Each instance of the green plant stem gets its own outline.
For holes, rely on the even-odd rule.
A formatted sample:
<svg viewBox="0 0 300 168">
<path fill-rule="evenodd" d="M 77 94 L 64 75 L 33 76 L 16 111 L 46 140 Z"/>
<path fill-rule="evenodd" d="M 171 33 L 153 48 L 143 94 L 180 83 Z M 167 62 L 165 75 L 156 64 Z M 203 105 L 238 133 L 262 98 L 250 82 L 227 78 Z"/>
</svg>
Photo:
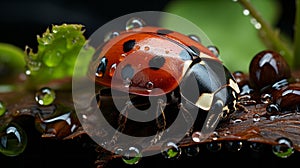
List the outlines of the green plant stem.
<svg viewBox="0 0 300 168">
<path fill-rule="evenodd" d="M 295 22 L 295 26 L 294 43 L 294 60 L 293 65 L 294 69 L 300 69 L 300 0 L 295 0 L 296 6 L 296 11 Z"/>
<path fill-rule="evenodd" d="M 285 58 L 287 62 L 291 65 L 292 65 L 293 59 L 293 54 L 291 50 L 280 40 L 278 34 L 271 26 L 260 14 L 251 3 L 249 0 L 238 0 L 238 1 L 245 9 L 249 10 L 251 16 L 256 19 L 256 21 L 260 23 L 261 25 L 261 29 L 258 30 L 261 31 L 273 46 L 275 50 L 281 53 Z"/>
</svg>

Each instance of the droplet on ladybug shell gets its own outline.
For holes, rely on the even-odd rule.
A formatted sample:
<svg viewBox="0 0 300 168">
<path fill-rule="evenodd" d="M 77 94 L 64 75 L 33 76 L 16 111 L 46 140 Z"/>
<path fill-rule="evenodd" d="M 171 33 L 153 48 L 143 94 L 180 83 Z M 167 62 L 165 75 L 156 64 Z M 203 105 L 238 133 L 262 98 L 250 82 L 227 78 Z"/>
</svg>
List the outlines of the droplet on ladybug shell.
<svg viewBox="0 0 300 168">
<path fill-rule="evenodd" d="M 219 49 L 215 46 L 207 46 L 207 47 L 215 56 L 219 57 L 220 53 Z"/>
<path fill-rule="evenodd" d="M 129 19 L 126 24 L 126 29 L 127 31 L 130 30 L 137 28 L 140 28 L 146 25 L 146 23 L 140 18 L 134 17 L 130 19 Z"/>
<path fill-rule="evenodd" d="M 110 32 L 104 36 L 104 42 L 106 42 L 116 37 L 117 36 L 119 36 L 119 32 Z"/>
<path fill-rule="evenodd" d="M 201 41 L 200 37 L 199 37 L 196 35 L 190 34 L 192 35 L 188 35 L 188 37 L 195 41 L 199 43 L 201 43 Z"/>
<path fill-rule="evenodd" d="M 268 86 L 272 85 L 277 82 L 283 79 L 287 79 L 291 77 L 291 73 L 290 68 L 285 59 L 278 53 L 274 51 L 270 50 L 265 50 L 256 54 L 255 56 L 250 63 L 249 74 L 250 80 L 254 86 L 255 87 L 261 89 Z"/>
</svg>

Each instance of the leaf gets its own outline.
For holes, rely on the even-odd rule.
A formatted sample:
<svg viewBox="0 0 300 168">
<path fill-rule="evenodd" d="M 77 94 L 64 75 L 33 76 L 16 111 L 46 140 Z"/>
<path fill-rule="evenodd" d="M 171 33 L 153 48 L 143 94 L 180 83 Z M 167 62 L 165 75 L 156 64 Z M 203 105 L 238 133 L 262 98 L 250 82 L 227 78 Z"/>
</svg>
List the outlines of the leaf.
<svg viewBox="0 0 300 168">
<path fill-rule="evenodd" d="M 36 54 L 30 47 L 26 47 L 27 55 L 25 59 L 28 70 L 27 69 L 26 73 L 31 76 L 31 84 L 42 84 L 50 81 L 54 79 L 61 79 L 66 77 L 70 77 L 73 75 L 73 71 L 77 56 L 78 56 L 79 52 L 83 52 L 87 51 L 86 54 L 89 55 L 93 53 L 93 49 L 89 47 L 84 48 L 86 41 L 84 34 L 84 26 L 79 24 L 64 24 L 60 25 L 52 25 L 51 29 L 49 28 L 44 32 L 42 36 L 37 36 L 38 45 Z M 80 49 L 85 48 L 82 50 Z"/>
<path fill-rule="evenodd" d="M 254 55 L 258 52 L 266 48 L 264 44 L 261 40 L 256 29 L 254 27 L 250 22 L 250 16 L 243 15 L 243 10 L 240 5 L 230 0 L 226 1 L 210 1 L 206 0 L 200 1 L 192 0 L 188 1 L 180 0 L 176 0 L 169 3 L 165 9 L 165 11 L 181 16 L 189 20 L 195 24 L 206 33 L 214 45 L 218 47 L 220 51 L 220 58 L 231 71 L 241 70 L 240 71 L 248 72 L 249 63 Z M 250 1 L 254 4 L 265 18 L 273 24 L 275 23 L 279 12 L 276 1 L 270 0 L 265 0 L 263 1 L 257 0 Z"/>
</svg>

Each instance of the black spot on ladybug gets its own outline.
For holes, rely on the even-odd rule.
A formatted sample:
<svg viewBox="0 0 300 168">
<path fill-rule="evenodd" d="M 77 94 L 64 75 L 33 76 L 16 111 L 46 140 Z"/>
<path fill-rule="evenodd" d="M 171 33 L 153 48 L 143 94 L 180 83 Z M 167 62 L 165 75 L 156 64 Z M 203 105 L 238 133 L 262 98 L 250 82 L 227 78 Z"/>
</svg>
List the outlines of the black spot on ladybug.
<svg viewBox="0 0 300 168">
<path fill-rule="evenodd" d="M 173 31 L 166 29 L 159 29 L 161 30 L 157 30 L 157 34 L 162 35 L 166 35 L 172 33 L 173 33 Z"/>
<path fill-rule="evenodd" d="M 189 46 L 189 48 L 193 51 L 188 53 L 192 54 L 191 55 L 195 56 L 199 56 L 200 55 L 200 51 L 197 47 L 193 46 Z"/>
<path fill-rule="evenodd" d="M 132 65 L 128 64 L 122 69 L 121 74 L 122 78 L 125 80 L 129 78 L 130 80 L 132 78 L 134 74 L 134 69 L 130 66 Z"/>
<path fill-rule="evenodd" d="M 157 70 L 161 68 L 164 64 L 165 62 L 165 58 L 162 56 L 154 56 L 149 62 L 149 67 L 152 69 Z"/>
<path fill-rule="evenodd" d="M 136 42 L 135 40 L 130 40 L 126 41 L 123 45 L 123 50 L 124 52 L 128 52 L 133 49 L 134 46 Z"/>
</svg>

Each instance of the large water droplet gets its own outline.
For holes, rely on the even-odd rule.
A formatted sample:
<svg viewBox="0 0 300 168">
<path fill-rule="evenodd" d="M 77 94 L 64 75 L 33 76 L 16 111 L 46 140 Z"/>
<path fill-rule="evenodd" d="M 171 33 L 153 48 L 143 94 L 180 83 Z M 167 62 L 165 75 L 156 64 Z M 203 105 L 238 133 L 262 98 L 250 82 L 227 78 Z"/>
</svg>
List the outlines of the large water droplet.
<svg viewBox="0 0 300 168">
<path fill-rule="evenodd" d="M 161 147 L 161 152 L 164 157 L 168 159 L 174 159 L 178 158 L 181 154 L 181 148 L 179 148 L 177 144 L 173 142 L 165 142 Z"/>
<path fill-rule="evenodd" d="M 7 156 L 16 156 L 20 154 L 25 150 L 27 143 L 27 136 L 25 132 L 21 127 L 16 124 L 11 124 L 4 130 L 6 131 L 1 134 L 3 134 L 0 138 L 0 152 L 3 154 Z"/>
<path fill-rule="evenodd" d="M 52 104 L 56 97 L 56 95 L 55 91 L 50 88 L 46 87 L 41 88 L 39 91 L 37 91 L 35 95 L 35 99 L 38 104 L 46 106 Z"/>
<path fill-rule="evenodd" d="M 126 29 L 127 31 L 130 30 L 137 28 L 140 28 L 146 25 L 145 22 L 140 18 L 134 17 L 130 19 L 126 22 Z"/>
<path fill-rule="evenodd" d="M 142 157 L 141 151 L 136 147 L 129 147 L 128 150 L 124 151 L 124 155 L 122 156 L 122 160 L 127 164 L 131 165 L 136 164 L 139 162 Z"/>
<path fill-rule="evenodd" d="M 276 145 L 272 146 L 272 150 L 275 155 L 281 158 L 286 158 L 290 156 L 290 155 L 294 153 L 294 150 L 292 142 L 290 139 L 282 137 L 283 138 L 280 138 L 276 140 L 279 143 Z"/>
<path fill-rule="evenodd" d="M 5 106 L 4 102 L 0 101 L 0 116 L 2 116 L 6 111 L 6 104 Z"/>
</svg>

